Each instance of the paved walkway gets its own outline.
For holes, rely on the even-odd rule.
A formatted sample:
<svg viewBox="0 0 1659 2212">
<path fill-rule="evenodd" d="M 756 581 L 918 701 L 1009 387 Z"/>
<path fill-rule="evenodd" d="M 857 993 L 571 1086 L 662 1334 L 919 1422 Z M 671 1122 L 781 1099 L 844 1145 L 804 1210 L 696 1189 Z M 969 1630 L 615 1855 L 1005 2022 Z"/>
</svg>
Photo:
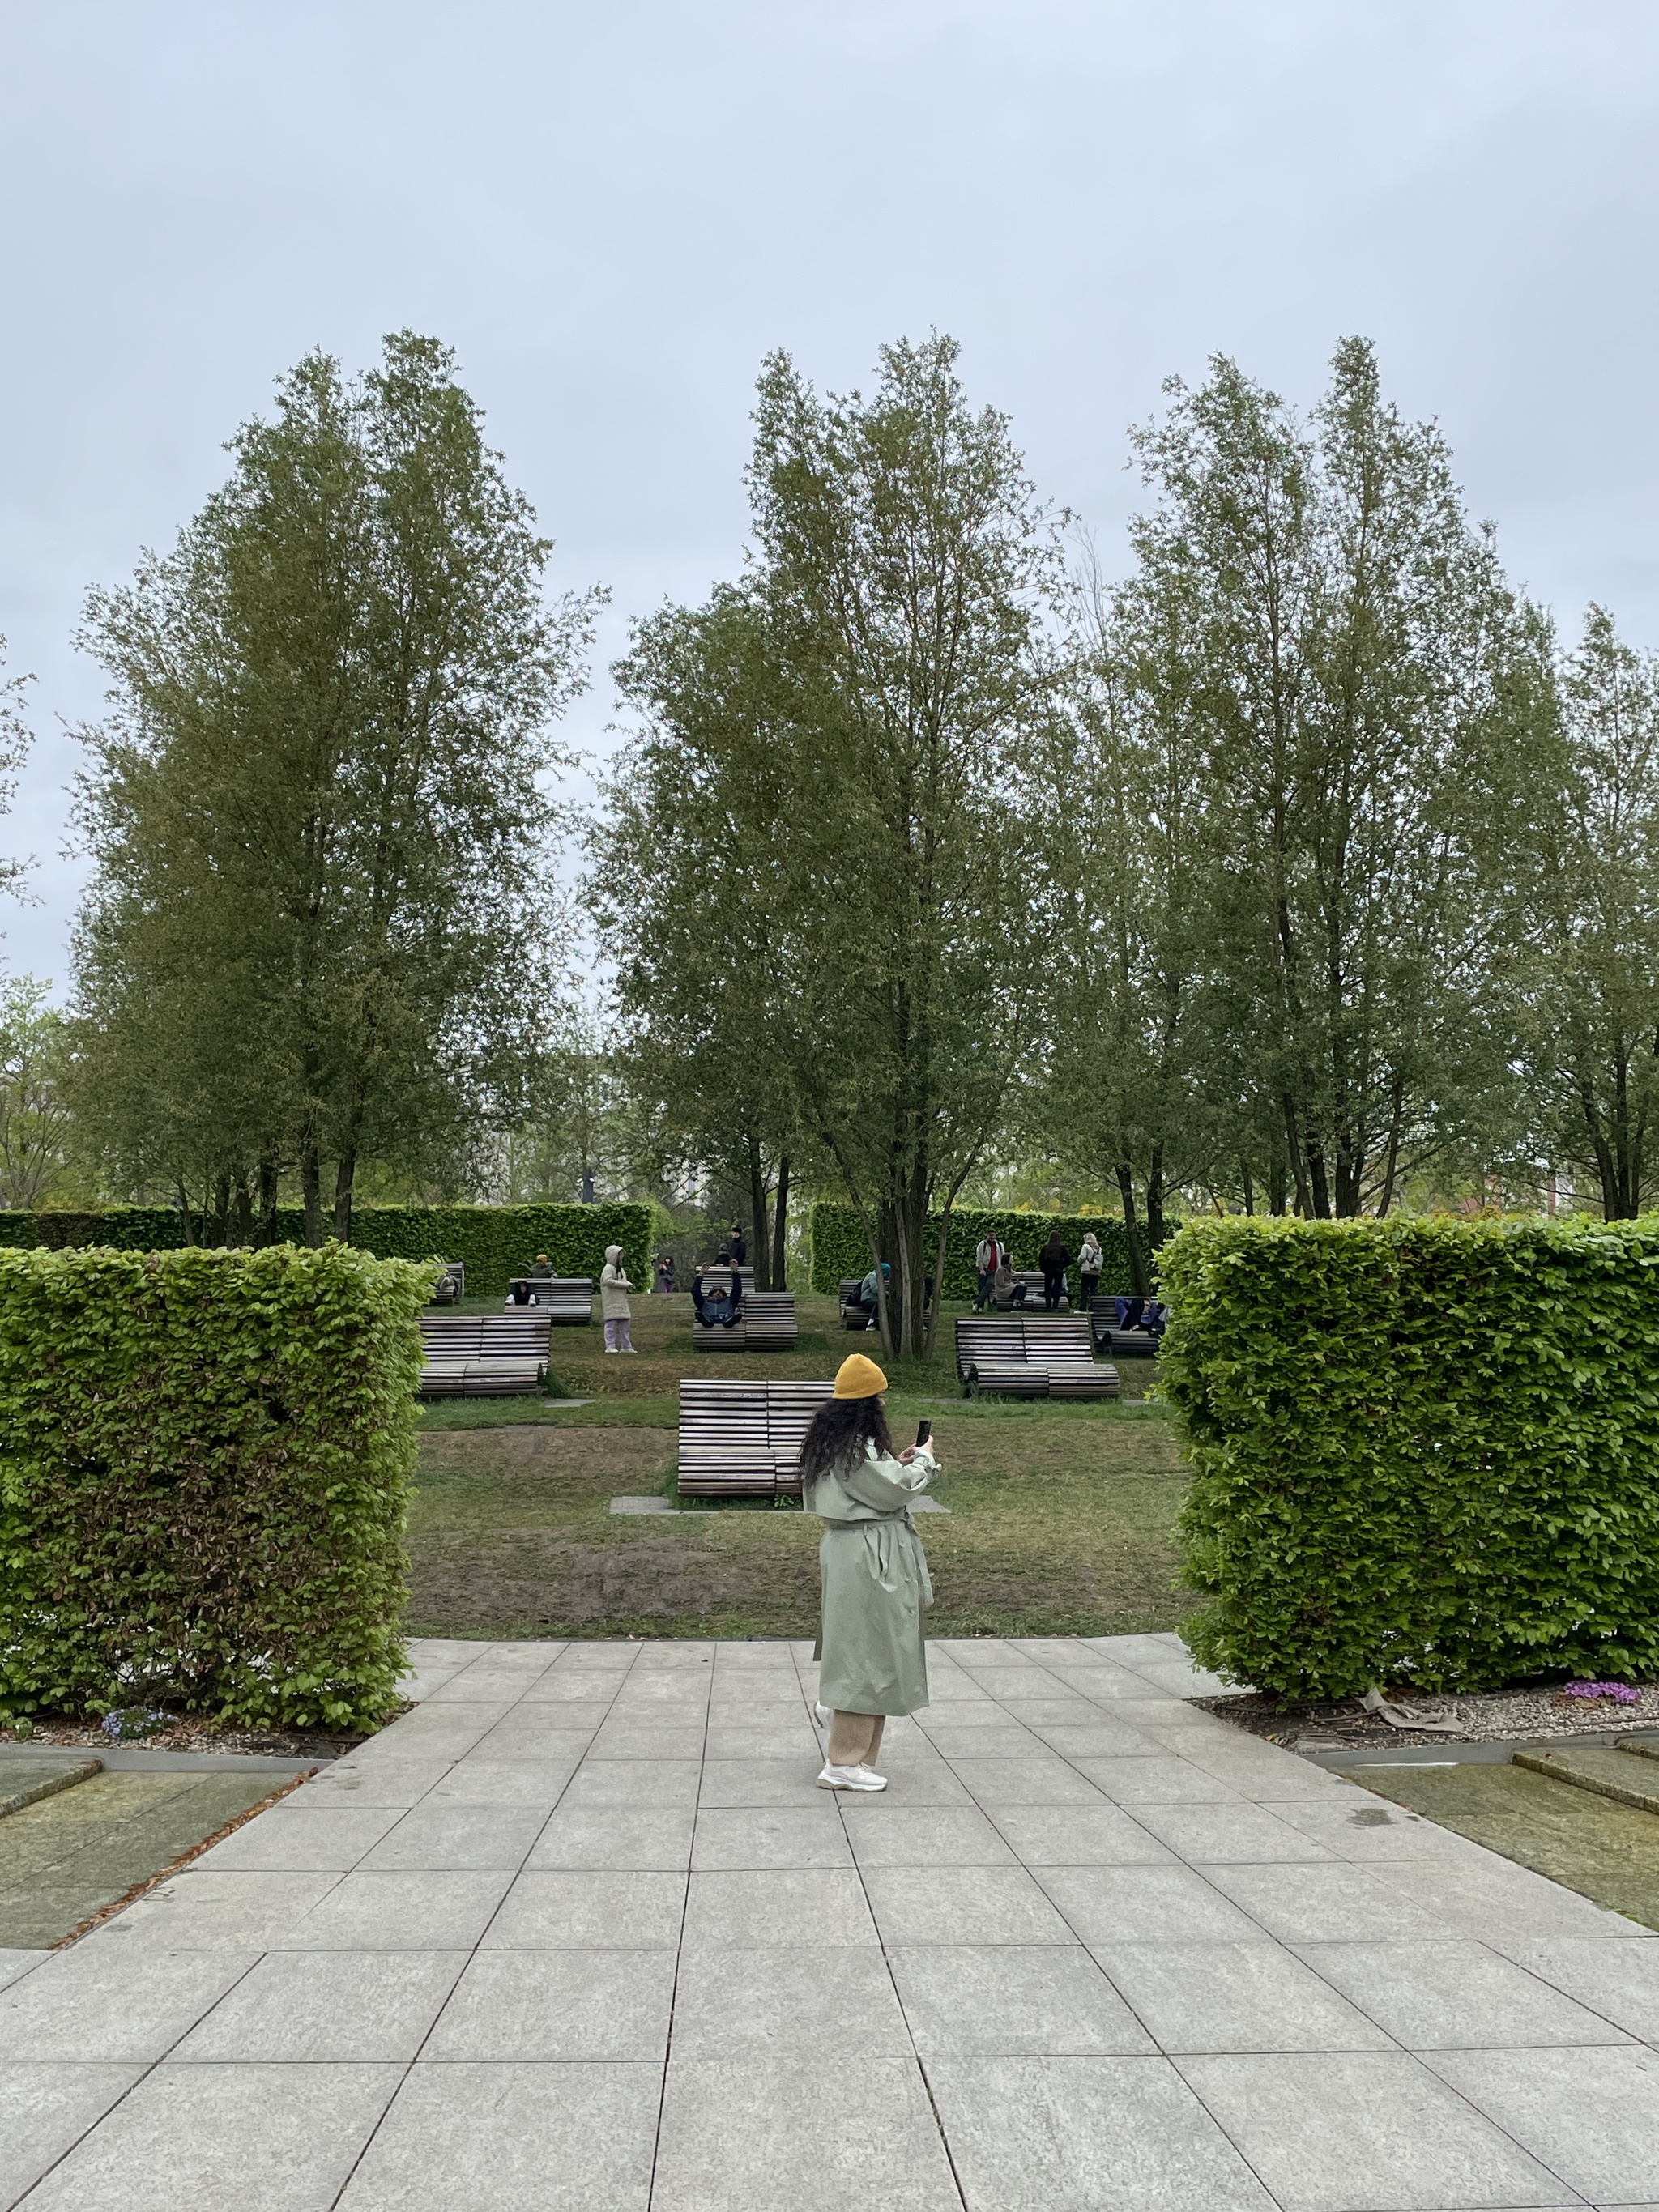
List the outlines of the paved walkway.
<svg viewBox="0 0 1659 2212">
<path fill-rule="evenodd" d="M 810 1657 L 787 1644 L 421 1644 L 418 1709 L 94 1936 L 46 1961 L 18 1956 L 0 2002 L 0 2201 L 48 2212 L 1382 2212 L 1659 2203 L 1659 1944 L 1643 1929 L 1182 1703 L 1195 1685 L 1172 1638 L 936 1644 L 932 1708 L 890 1730 L 889 1794 L 848 1802 L 817 1790 Z"/>
</svg>

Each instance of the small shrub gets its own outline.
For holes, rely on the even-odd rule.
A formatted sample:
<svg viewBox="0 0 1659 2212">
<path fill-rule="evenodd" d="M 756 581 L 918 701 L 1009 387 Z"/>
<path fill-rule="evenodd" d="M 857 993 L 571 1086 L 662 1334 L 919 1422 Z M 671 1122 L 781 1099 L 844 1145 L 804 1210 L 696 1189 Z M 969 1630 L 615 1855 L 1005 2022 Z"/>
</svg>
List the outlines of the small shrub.
<svg viewBox="0 0 1659 2212">
<path fill-rule="evenodd" d="M 430 1271 L 334 1245 L 313 1253 L 283 1245 L 262 1251 L 0 1250 L 0 1714 L 171 1706 L 252 1724 L 345 1729 L 374 1725 L 392 1709 L 403 1663 L 403 1519 L 414 1452 L 420 1313 Z"/>
<path fill-rule="evenodd" d="M 1291 1698 L 1340 1698 L 1395 1680 L 1431 1689 L 1486 1690 L 1538 1674 L 1639 1680 L 1659 1673 L 1659 1218 L 1610 1224 L 1437 1218 L 1322 1223 L 1233 1218 L 1190 1224 L 1163 1250 L 1163 1283 L 1174 1310 L 1161 1361 L 1164 1394 L 1180 1416 L 1195 1474 L 1182 1521 L 1188 1583 L 1210 1600 L 1185 1631 L 1199 1659 L 1230 1677 Z"/>
</svg>

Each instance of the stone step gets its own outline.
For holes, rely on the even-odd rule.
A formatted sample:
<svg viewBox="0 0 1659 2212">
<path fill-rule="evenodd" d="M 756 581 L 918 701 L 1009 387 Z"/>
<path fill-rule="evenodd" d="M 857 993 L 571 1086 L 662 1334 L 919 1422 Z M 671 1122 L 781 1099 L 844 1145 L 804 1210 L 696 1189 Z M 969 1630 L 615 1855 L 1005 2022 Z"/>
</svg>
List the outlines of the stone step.
<svg viewBox="0 0 1659 2212">
<path fill-rule="evenodd" d="M 62 1761 L 29 1760 L 26 1772 L 21 1761 L 0 1782 L 0 1817 L 15 1813 L 80 1783 L 103 1771 L 103 1762 L 97 1757 L 68 1756 Z"/>
<path fill-rule="evenodd" d="M 1514 1764 L 1645 1812 L 1659 1814 L 1659 1772 L 1650 1778 L 1619 1747 L 1583 1747 L 1553 1750 L 1516 1751 Z"/>
</svg>

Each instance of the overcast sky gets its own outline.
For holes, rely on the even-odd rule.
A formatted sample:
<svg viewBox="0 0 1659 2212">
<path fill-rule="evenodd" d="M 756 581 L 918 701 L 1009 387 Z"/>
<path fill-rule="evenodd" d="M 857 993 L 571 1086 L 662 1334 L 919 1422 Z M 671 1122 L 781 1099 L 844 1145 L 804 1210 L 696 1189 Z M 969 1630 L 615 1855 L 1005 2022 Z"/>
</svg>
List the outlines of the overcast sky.
<svg viewBox="0 0 1659 2212">
<path fill-rule="evenodd" d="M 591 692 L 571 717 L 578 742 L 601 752 L 613 706 L 605 670 L 633 617 L 733 572 L 742 556 L 748 412 L 761 356 L 781 344 L 821 386 L 865 380 L 882 340 L 938 327 L 960 337 L 970 394 L 1009 410 L 1038 485 L 1086 520 L 1114 568 L 1138 486 L 1125 470 L 1126 427 L 1154 413 L 1165 375 L 1197 376 L 1218 349 L 1300 403 L 1315 398 L 1339 334 L 1374 337 L 1389 395 L 1445 428 L 1473 509 L 1496 522 L 1510 571 L 1574 627 L 1590 598 L 1608 603 L 1633 642 L 1659 646 L 1656 222 L 1659 11 L 1650 0 L 890 0 L 712 5 L 706 0 L 0 0 L 0 621 L 13 670 L 33 671 L 34 757 L 0 848 L 36 852 L 39 907 L 0 916 L 9 961 L 65 981 L 64 942 L 82 871 L 62 855 L 74 722 L 98 712 L 99 676 L 70 643 L 84 589 L 128 575 L 142 547 L 165 545 L 226 471 L 223 442 L 302 351 L 321 345 L 358 369 L 398 325 L 442 337 L 556 548 L 556 585 L 609 584 L 615 598 Z"/>
</svg>

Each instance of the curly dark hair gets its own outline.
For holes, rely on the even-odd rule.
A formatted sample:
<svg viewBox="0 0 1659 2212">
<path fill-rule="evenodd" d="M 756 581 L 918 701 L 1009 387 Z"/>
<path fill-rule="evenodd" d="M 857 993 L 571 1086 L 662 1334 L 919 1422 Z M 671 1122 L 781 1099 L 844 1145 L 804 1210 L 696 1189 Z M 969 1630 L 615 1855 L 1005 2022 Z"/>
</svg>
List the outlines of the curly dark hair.
<svg viewBox="0 0 1659 2212">
<path fill-rule="evenodd" d="M 863 1458 L 866 1442 L 873 1442 L 880 1453 L 891 1454 L 894 1448 L 879 1395 L 854 1399 L 832 1399 L 819 1408 L 806 1432 L 800 1451 L 799 1467 L 804 1486 L 808 1488 L 836 1468 Z"/>
</svg>

